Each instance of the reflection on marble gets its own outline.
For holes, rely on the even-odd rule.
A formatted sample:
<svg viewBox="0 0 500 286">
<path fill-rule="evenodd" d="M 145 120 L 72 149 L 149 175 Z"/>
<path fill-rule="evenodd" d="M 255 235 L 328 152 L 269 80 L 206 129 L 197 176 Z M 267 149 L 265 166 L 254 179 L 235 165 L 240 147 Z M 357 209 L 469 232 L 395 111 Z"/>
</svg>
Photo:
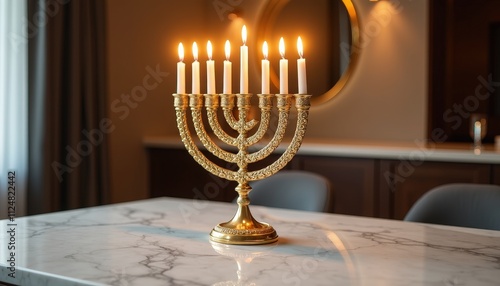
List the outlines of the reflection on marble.
<svg viewBox="0 0 500 286">
<path fill-rule="evenodd" d="M 21 218 L 17 219 L 16 246 L 16 279 L 9 278 L 6 266 L 7 221 L 0 221 L 0 281 L 24 285 L 498 285 L 500 278 L 500 232 L 347 216 L 276 209 L 253 206 L 252 211 L 257 219 L 271 223 L 281 237 L 277 243 L 263 246 L 228 246 L 209 243 L 208 234 L 214 225 L 231 217 L 236 209 L 233 204 L 166 198 L 155 199 Z"/>
</svg>

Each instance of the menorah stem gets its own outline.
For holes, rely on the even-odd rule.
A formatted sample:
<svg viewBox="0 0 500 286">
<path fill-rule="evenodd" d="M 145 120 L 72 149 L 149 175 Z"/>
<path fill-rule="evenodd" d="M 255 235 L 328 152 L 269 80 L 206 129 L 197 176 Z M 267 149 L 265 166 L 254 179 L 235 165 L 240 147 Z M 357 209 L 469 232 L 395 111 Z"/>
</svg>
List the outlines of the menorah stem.
<svg viewBox="0 0 500 286">
<path fill-rule="evenodd" d="M 266 223 L 259 222 L 253 218 L 249 207 L 250 201 L 247 194 L 251 191 L 251 187 L 246 183 L 237 185 L 236 190 L 239 195 L 237 201 L 238 205 L 238 209 L 235 215 L 230 221 L 218 225 L 210 232 L 211 240 L 222 243 L 231 244 L 258 244 L 271 243 L 277 241 L 278 236 L 273 227 Z"/>
<path fill-rule="evenodd" d="M 250 101 L 251 96 L 248 94 L 237 94 L 238 120 L 238 126 L 237 130 L 239 134 L 236 141 L 238 150 L 236 161 L 239 168 L 238 173 L 238 182 L 243 188 L 247 183 L 247 179 L 246 177 L 248 162 L 247 158 L 248 152 L 247 150 L 248 146 L 246 143 L 247 135 L 248 130 L 254 125 L 248 126 L 247 118 L 248 112 L 251 106 Z"/>
</svg>

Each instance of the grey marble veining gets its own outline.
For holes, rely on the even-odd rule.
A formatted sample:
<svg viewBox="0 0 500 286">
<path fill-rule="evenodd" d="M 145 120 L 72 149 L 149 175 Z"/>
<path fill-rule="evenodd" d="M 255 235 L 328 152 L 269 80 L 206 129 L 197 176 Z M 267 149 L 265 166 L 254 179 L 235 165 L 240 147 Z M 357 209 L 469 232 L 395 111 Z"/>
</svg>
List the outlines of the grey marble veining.
<svg viewBox="0 0 500 286">
<path fill-rule="evenodd" d="M 407 285 L 500 285 L 500 232 L 338 215 L 285 210 L 253 206 L 252 211 L 257 219 L 271 223 L 280 235 L 279 243 L 257 246 L 229 246 L 209 242 L 208 235 L 213 226 L 232 217 L 236 209 L 234 204 L 167 198 L 162 198 L 21 218 L 16 219 L 16 279 L 8 277 L 6 245 L 9 239 L 7 221 L 0 221 L 0 281 L 24 285 Z"/>
</svg>

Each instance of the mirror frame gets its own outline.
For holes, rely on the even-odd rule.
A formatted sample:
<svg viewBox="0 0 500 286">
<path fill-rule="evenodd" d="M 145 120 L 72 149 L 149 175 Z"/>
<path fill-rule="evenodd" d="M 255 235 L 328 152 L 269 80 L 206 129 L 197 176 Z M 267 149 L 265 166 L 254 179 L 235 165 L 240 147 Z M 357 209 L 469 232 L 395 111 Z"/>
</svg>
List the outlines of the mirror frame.
<svg viewBox="0 0 500 286">
<path fill-rule="evenodd" d="M 350 20 L 351 30 L 351 42 L 350 59 L 347 67 L 333 87 L 323 94 L 319 95 L 313 95 L 311 98 L 311 105 L 314 106 L 322 104 L 332 99 L 339 94 L 342 89 L 343 89 L 354 70 L 358 60 L 359 52 L 356 48 L 360 46 L 360 41 L 359 22 L 356 10 L 351 0 L 341 0 L 345 6 Z M 266 37 L 270 34 L 275 20 L 282 10 L 291 0 L 270 0 L 265 6 L 258 22 L 258 41 L 263 42 Z M 276 71 L 271 71 L 271 82 L 279 87 L 279 80 Z"/>
</svg>

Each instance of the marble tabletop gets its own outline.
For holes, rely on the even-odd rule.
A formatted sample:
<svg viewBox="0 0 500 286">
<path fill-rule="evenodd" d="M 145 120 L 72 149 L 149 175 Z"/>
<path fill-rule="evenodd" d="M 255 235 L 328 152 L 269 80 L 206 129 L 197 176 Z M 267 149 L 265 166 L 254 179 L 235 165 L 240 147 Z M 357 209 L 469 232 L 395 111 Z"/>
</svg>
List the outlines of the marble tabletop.
<svg viewBox="0 0 500 286">
<path fill-rule="evenodd" d="M 12 228 L 9 221 L 0 221 L 0 281 L 23 285 L 274 285 L 500 285 L 500 232 L 465 228 L 431 225 L 379 219 L 278 209 L 255 206 L 251 208 L 255 217 L 273 225 L 280 237 L 276 244 L 256 246 L 232 246 L 210 243 L 207 236 L 214 225 L 232 218 L 237 206 L 227 203 L 167 198 L 153 199 L 19 218 Z M 15 266 L 9 270 L 10 255 L 6 245 L 13 241 L 15 246 Z M 15 278 L 9 277 L 14 272 Z"/>
</svg>

